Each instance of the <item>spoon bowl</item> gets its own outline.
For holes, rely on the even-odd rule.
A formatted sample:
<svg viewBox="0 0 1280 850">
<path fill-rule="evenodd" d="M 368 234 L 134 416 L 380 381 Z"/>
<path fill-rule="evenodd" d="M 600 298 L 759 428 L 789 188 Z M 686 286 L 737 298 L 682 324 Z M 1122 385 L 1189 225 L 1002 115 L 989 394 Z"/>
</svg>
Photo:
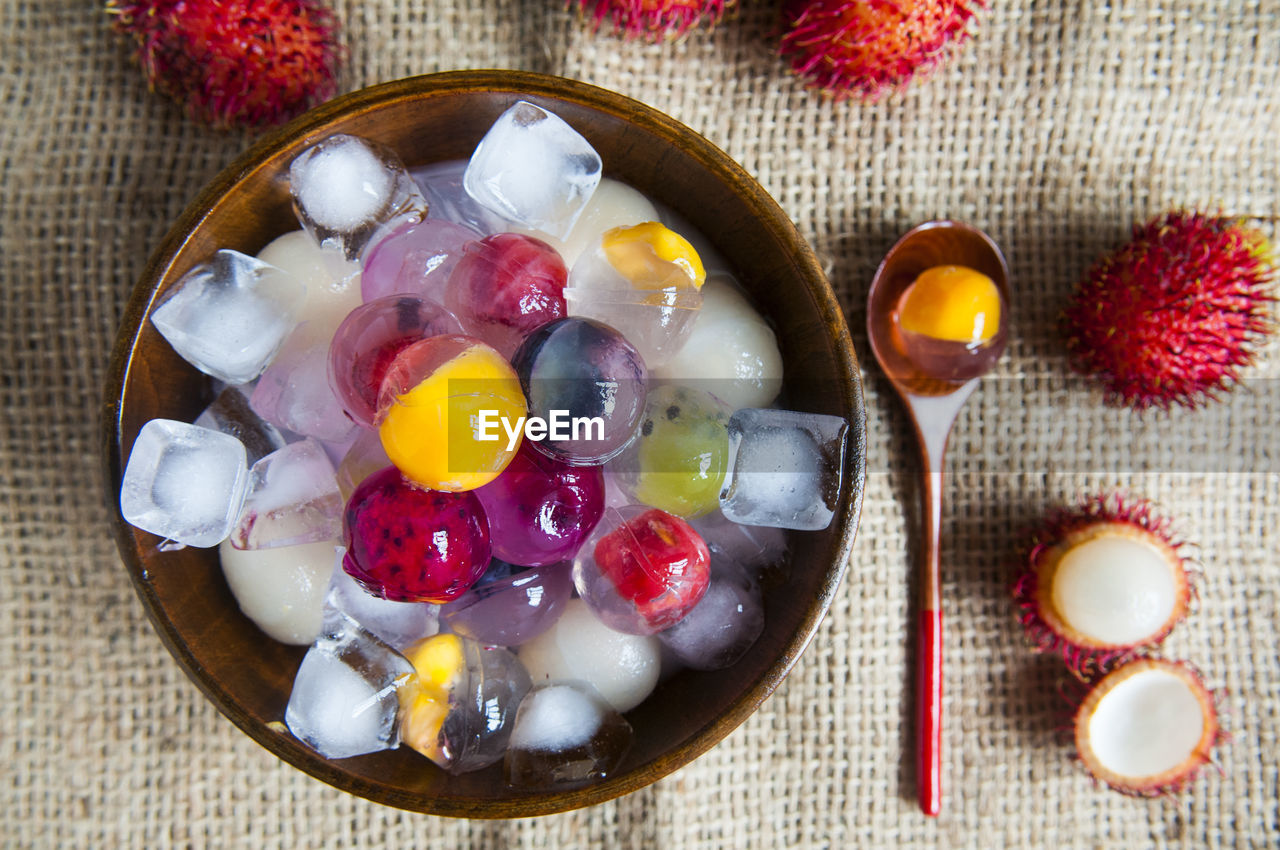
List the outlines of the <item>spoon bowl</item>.
<svg viewBox="0 0 1280 850">
<path fill-rule="evenodd" d="M 911 230 L 896 243 L 879 266 L 868 294 L 868 333 L 874 355 L 909 411 L 921 452 L 921 489 L 924 517 L 917 646 L 917 780 L 920 805 L 926 815 L 937 816 L 941 808 L 942 642 L 940 543 L 942 504 L 942 473 L 947 441 L 958 412 L 977 386 L 978 378 L 971 369 L 966 380 L 939 378 L 910 357 L 895 315 L 904 291 L 927 269 L 942 265 L 965 266 L 987 275 L 996 285 L 1002 302 L 997 334 L 983 345 L 982 365 L 989 369 L 1000 356 L 1007 340 L 1008 312 L 1008 271 L 1004 257 L 993 241 L 983 232 L 959 221 L 930 221 Z"/>
</svg>

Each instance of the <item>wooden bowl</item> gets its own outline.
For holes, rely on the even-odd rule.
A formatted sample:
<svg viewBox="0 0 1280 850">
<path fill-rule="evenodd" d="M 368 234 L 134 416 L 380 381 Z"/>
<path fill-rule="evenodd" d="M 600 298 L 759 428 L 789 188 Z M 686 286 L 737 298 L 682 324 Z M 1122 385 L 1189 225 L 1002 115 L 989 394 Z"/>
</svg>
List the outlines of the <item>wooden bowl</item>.
<svg viewBox="0 0 1280 850">
<path fill-rule="evenodd" d="M 766 630 L 746 657 L 726 671 L 676 674 L 627 717 L 636 731 L 635 744 L 613 777 L 584 789 L 551 793 L 522 793 L 505 786 L 499 766 L 453 778 L 407 748 L 333 762 L 320 757 L 272 722 L 281 720 L 304 649 L 268 640 L 240 611 L 222 576 L 215 548 L 158 552 L 159 539 L 116 518 L 115 533 L 123 562 L 161 638 L 192 679 L 233 723 L 280 758 L 335 787 L 384 804 L 433 814 L 493 818 L 545 814 L 598 803 L 649 784 L 694 759 L 734 729 L 775 689 L 815 633 L 842 576 L 858 522 L 864 481 L 865 423 L 859 372 L 845 320 L 813 254 L 783 211 L 745 171 L 704 138 L 650 107 L 611 92 L 560 78 L 506 71 L 463 71 L 416 77 L 366 89 L 335 99 L 266 137 L 219 175 L 177 221 L 144 271 L 126 308 L 105 389 L 102 431 L 108 502 L 117 503 L 123 467 L 141 425 L 156 416 L 191 421 L 211 399 L 210 381 L 179 358 L 147 319 L 158 298 L 189 268 L 225 247 L 256 254 L 270 239 L 297 227 L 284 178 L 291 160 L 308 146 L 336 132 L 361 135 L 389 145 L 411 166 L 467 157 L 495 118 L 518 99 L 527 99 L 559 114 L 586 137 L 602 156 L 606 175 L 625 181 L 686 217 L 738 268 L 742 284 L 779 335 L 791 408 L 847 417 L 851 427 L 838 511 L 825 532 L 792 533 L 790 581 L 766 596 Z"/>
</svg>

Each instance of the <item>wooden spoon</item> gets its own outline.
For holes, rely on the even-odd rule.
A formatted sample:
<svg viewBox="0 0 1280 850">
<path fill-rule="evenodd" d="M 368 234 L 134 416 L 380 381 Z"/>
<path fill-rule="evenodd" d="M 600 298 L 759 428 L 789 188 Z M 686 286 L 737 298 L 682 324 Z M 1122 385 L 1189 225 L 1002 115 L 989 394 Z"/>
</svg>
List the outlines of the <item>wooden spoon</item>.
<svg viewBox="0 0 1280 850">
<path fill-rule="evenodd" d="M 911 415 L 921 453 L 921 489 L 924 512 L 924 544 L 918 616 L 917 777 L 920 805 L 926 815 L 937 816 L 941 805 L 942 652 L 940 537 L 942 506 L 942 473 L 948 436 L 961 407 L 977 386 L 978 378 L 941 379 L 923 369 L 907 355 L 895 315 L 903 292 L 928 268 L 943 265 L 963 265 L 989 276 L 1002 294 L 1001 316 L 997 335 L 984 345 L 986 368 L 990 368 L 1006 344 L 1008 321 L 1008 273 L 1005 259 L 996 244 L 983 232 L 965 223 L 945 220 L 924 223 L 905 234 L 890 250 L 877 270 L 868 295 L 867 328 L 873 353 Z"/>
</svg>

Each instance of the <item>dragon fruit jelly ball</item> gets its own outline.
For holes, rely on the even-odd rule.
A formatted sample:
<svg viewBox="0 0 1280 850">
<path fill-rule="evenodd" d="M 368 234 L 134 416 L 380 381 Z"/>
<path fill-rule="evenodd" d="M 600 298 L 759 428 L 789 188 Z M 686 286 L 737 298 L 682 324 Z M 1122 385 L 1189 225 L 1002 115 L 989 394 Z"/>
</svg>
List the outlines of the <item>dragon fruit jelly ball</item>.
<svg viewBox="0 0 1280 850">
<path fill-rule="evenodd" d="M 525 440 L 521 445 L 514 459 L 493 482 L 475 491 L 488 517 L 494 555 L 510 563 L 522 566 L 541 566 L 572 558 L 599 520 L 604 508 L 604 479 L 600 467 L 575 467 L 547 457 L 531 447 L 533 441 Z"/>
<path fill-rule="evenodd" d="M 478 488 L 494 480 L 514 457 L 522 431 L 517 429 L 514 438 L 504 434 L 504 424 L 516 428 L 526 414 L 525 400 L 515 372 L 505 358 L 494 349 L 474 338 L 458 335 L 440 335 L 407 346 L 390 364 L 381 387 L 379 435 L 388 457 L 412 482 L 430 489 L 454 492 Z"/>
<path fill-rule="evenodd" d="M 626 338 L 609 326 L 589 319 L 565 318 L 543 325 L 526 339 L 512 360 L 532 414 L 549 423 L 547 437 L 536 442 L 534 446 L 548 456 L 573 465 L 599 465 L 621 452 L 636 435 L 645 410 L 647 371 L 642 357 Z"/>
<path fill-rule="evenodd" d="M 710 581 L 710 551 L 697 532 L 685 520 L 657 509 L 634 505 L 618 509 L 609 509 L 596 531 L 578 553 L 573 570 L 574 583 L 580 596 L 602 622 L 614 629 L 631 634 L 653 634 L 675 625 L 704 597 Z"/>
<path fill-rule="evenodd" d="M 392 361 L 406 347 L 425 338 L 461 331 L 456 319 L 443 307 L 417 297 L 393 295 L 366 303 L 352 311 L 337 329 L 329 348 L 329 381 L 344 410 L 353 421 L 366 428 L 374 428 L 382 382 Z"/>
<path fill-rule="evenodd" d="M 488 527 L 483 509 L 472 492 L 452 493 L 422 489 L 411 484 L 392 466 L 362 481 L 348 502 L 344 515 L 343 532 L 346 551 L 342 568 L 371 594 L 394 601 L 444 603 L 460 596 L 478 580 L 488 566 L 491 552 Z"/>
<path fill-rule="evenodd" d="M 557 250 L 541 240 L 518 233 L 499 233 L 467 245 L 450 278 L 445 304 L 458 316 L 466 331 L 490 344 L 505 356 L 510 357 L 528 334 L 541 325 L 567 315 L 563 291 L 568 277 L 567 269 Z"/>
</svg>

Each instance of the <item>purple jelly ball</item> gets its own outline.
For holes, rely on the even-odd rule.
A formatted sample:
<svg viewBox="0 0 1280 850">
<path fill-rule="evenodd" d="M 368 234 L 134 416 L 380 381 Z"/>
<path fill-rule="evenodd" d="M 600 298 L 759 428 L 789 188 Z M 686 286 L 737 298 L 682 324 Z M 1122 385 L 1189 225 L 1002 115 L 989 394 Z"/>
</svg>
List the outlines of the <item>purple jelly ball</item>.
<svg viewBox="0 0 1280 850">
<path fill-rule="evenodd" d="M 362 299 L 367 302 L 395 294 L 411 294 L 443 304 L 445 286 L 452 271 L 461 256 L 464 245 L 480 237 L 479 233 L 465 226 L 444 219 L 429 218 L 400 227 L 371 249 L 364 263 L 361 278 Z"/>
<path fill-rule="evenodd" d="M 547 457 L 533 448 L 533 441 L 524 440 L 510 464 L 496 479 L 475 491 L 488 518 L 494 556 L 520 566 L 541 566 L 572 558 L 599 520 L 604 508 L 604 478 L 600 467 L 575 467 Z"/>
<path fill-rule="evenodd" d="M 544 324 L 528 337 L 511 359 L 527 400 L 530 418 L 536 416 L 547 422 L 550 429 L 545 439 L 536 441 L 534 447 L 548 456 L 576 466 L 599 465 L 620 453 L 633 440 L 644 414 L 646 403 L 647 369 L 640 354 L 618 331 L 598 321 L 571 317 Z"/>
<path fill-rule="evenodd" d="M 453 632 L 489 645 L 512 646 L 523 644 L 549 629 L 559 617 L 572 593 L 571 565 L 568 561 L 512 572 L 503 562 L 495 560 L 485 577 L 460 597 L 441 608 L 440 618 Z M 496 574 L 494 580 L 488 581 L 490 573 Z"/>
<path fill-rule="evenodd" d="M 346 550 L 342 568 L 371 594 L 394 601 L 445 603 L 462 595 L 481 577 L 490 562 L 491 551 L 488 526 L 482 506 L 472 492 L 449 493 L 424 489 L 410 484 L 393 466 L 367 477 L 354 491 L 344 512 L 343 535 Z"/>
<path fill-rule="evenodd" d="M 509 358 L 529 333 L 545 323 L 566 316 L 566 304 L 563 292 L 569 273 L 557 250 L 541 240 L 518 233 L 499 233 L 467 245 L 450 278 L 445 303 L 458 317 L 467 333 L 481 339 Z"/>
<path fill-rule="evenodd" d="M 387 369 L 399 353 L 413 343 L 429 337 L 456 332 L 460 329 L 456 319 L 443 307 L 417 297 L 400 295 L 381 298 L 362 305 L 351 312 L 337 329 L 329 346 L 328 365 L 330 385 L 348 416 L 359 425 L 370 429 L 376 425 L 379 394 Z"/>
</svg>

